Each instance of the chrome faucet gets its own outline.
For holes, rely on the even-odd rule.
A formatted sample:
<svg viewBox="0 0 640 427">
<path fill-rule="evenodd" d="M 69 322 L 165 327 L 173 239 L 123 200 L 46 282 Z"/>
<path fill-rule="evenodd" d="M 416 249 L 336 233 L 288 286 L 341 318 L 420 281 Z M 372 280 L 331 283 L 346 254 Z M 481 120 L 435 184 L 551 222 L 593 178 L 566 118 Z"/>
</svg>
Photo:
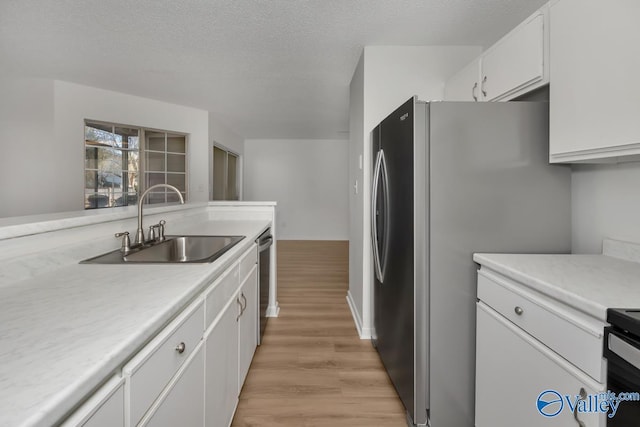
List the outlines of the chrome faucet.
<svg viewBox="0 0 640 427">
<path fill-rule="evenodd" d="M 145 242 L 142 219 L 143 213 L 143 202 L 146 195 L 151 191 L 158 188 L 162 187 L 170 189 L 177 193 L 181 204 L 184 204 L 184 199 L 182 195 L 179 190 L 175 187 L 171 185 L 165 184 L 156 184 L 146 189 L 143 193 L 138 201 L 138 227 L 136 232 L 135 245 L 143 245 Z"/>
</svg>

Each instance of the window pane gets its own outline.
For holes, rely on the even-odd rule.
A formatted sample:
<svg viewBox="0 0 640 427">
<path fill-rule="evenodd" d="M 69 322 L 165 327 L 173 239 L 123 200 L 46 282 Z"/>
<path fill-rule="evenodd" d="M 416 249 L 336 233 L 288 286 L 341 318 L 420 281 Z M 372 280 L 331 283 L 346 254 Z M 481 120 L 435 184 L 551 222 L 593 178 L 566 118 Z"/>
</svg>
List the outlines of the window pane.
<svg viewBox="0 0 640 427">
<path fill-rule="evenodd" d="M 92 189 L 96 191 L 98 190 L 98 171 L 85 171 L 85 180 L 84 178 L 85 185 L 85 189 Z"/>
<path fill-rule="evenodd" d="M 165 151 L 165 133 L 150 131 L 145 131 L 146 145 L 146 150 Z"/>
<path fill-rule="evenodd" d="M 167 194 L 167 202 L 170 203 L 179 202 L 179 199 L 176 193 L 172 191 L 168 191 Z M 185 192 L 181 192 L 182 196 L 186 203 L 187 200 L 186 194 Z"/>
<path fill-rule="evenodd" d="M 137 204 L 137 201 L 138 197 L 136 193 L 123 193 L 118 195 L 114 202 L 115 207 L 116 206 L 124 206 L 133 205 Z"/>
<path fill-rule="evenodd" d="M 161 172 L 165 171 L 165 153 L 145 152 L 146 170 L 150 172 L 152 171 Z"/>
<path fill-rule="evenodd" d="M 182 192 L 186 191 L 186 176 L 183 174 L 167 174 L 167 184 L 175 186 L 177 188 Z"/>
<path fill-rule="evenodd" d="M 85 209 L 91 209 L 107 207 L 109 206 L 109 196 L 105 194 L 93 193 L 86 195 L 85 200 Z"/>
<path fill-rule="evenodd" d="M 98 167 L 98 148 L 94 147 L 86 147 L 85 150 L 85 169 L 97 169 Z"/>
<path fill-rule="evenodd" d="M 225 200 L 225 180 L 226 172 L 227 152 L 217 147 L 214 147 L 213 160 L 213 200 Z"/>
<path fill-rule="evenodd" d="M 167 152 L 183 153 L 187 152 L 186 151 L 186 137 L 183 135 L 167 134 Z"/>
<path fill-rule="evenodd" d="M 111 126 L 93 123 L 87 123 L 85 126 L 85 141 L 87 145 L 99 146 L 122 147 L 123 137 L 114 133 Z"/>
<path fill-rule="evenodd" d="M 167 154 L 167 172 L 185 172 L 186 168 L 186 159 L 185 155 L 175 154 Z"/>
<path fill-rule="evenodd" d="M 165 192 L 161 191 L 163 192 L 152 192 L 147 194 L 145 201 L 148 204 L 153 204 L 166 203 L 166 196 Z"/>
<path fill-rule="evenodd" d="M 165 174 L 163 173 L 147 173 L 145 174 L 146 178 L 146 188 L 148 188 L 154 185 L 158 184 L 165 183 Z"/>
<path fill-rule="evenodd" d="M 227 174 L 227 191 L 226 195 L 228 200 L 238 200 L 237 181 L 237 163 L 238 157 L 230 153 L 228 153 Z"/>
<path fill-rule="evenodd" d="M 114 132 L 122 141 L 122 147 L 125 149 L 138 149 L 139 145 L 139 129 L 135 128 L 124 127 L 120 127 L 116 126 Z"/>
</svg>

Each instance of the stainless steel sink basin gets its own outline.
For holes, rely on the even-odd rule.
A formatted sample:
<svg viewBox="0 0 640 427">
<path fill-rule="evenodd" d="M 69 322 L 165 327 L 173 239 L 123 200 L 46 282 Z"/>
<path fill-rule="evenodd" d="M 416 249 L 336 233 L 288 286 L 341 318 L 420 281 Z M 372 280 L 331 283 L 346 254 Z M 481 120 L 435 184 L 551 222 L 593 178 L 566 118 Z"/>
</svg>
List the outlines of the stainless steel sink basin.
<svg viewBox="0 0 640 427">
<path fill-rule="evenodd" d="M 124 256 L 120 250 L 113 251 L 81 262 L 82 263 L 114 264 L 129 263 L 210 263 L 219 257 L 243 239 L 246 236 L 168 236 L 165 241 L 133 249 Z"/>
</svg>

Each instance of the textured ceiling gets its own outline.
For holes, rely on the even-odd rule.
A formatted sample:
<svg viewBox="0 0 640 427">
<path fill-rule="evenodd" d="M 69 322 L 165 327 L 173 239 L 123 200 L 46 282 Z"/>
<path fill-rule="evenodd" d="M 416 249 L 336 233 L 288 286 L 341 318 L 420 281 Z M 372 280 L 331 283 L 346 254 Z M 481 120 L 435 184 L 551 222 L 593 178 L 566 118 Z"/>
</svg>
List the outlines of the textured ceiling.
<svg viewBox="0 0 640 427">
<path fill-rule="evenodd" d="M 249 138 L 333 138 L 343 136 L 348 127 L 348 97 L 350 80 L 364 45 L 490 45 L 546 1 L 539 0 L 159 0 L 0 0 L 0 67 L 11 73 L 64 80 L 208 110 L 213 112 L 240 135 Z"/>
</svg>

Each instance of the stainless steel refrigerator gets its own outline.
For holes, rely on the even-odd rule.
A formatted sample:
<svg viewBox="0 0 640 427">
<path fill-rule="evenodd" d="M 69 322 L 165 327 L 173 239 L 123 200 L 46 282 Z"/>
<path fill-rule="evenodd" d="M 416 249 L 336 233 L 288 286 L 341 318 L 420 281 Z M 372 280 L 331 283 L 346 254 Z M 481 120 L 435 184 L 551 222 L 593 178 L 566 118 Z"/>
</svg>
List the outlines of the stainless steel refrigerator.
<svg viewBox="0 0 640 427">
<path fill-rule="evenodd" d="M 492 103 L 438 102 L 425 103 L 412 98 L 383 120 L 372 132 L 373 180 L 371 203 L 374 280 L 374 330 L 372 340 L 407 412 L 410 423 L 435 427 L 474 427 L 476 266 L 472 260 L 473 252 L 546 253 L 568 253 L 570 249 L 570 168 L 548 163 L 548 104 L 524 102 Z"/>
</svg>

